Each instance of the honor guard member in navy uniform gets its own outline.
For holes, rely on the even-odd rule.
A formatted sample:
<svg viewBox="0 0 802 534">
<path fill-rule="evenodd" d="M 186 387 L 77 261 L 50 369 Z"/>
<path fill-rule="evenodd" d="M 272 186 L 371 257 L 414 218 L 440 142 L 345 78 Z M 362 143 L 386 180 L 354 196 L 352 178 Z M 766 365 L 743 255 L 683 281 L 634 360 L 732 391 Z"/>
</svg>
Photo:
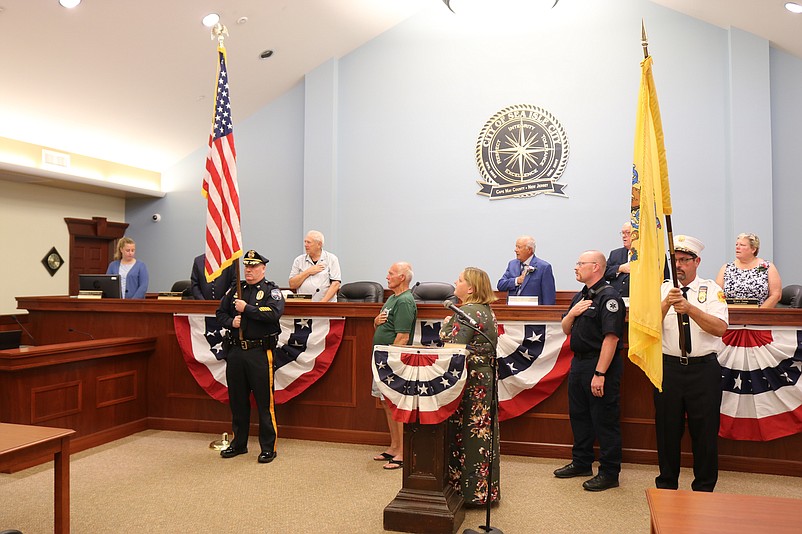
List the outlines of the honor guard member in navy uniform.
<svg viewBox="0 0 802 534">
<path fill-rule="evenodd" d="M 716 355 L 723 347 L 721 336 L 727 331 L 729 318 L 723 290 L 711 279 L 701 279 L 697 275 L 703 243 L 699 239 L 685 235 L 674 235 L 676 273 L 680 288 L 674 288 L 672 281 L 664 282 L 661 288 L 663 323 L 662 339 L 663 361 L 662 392 L 654 388 L 655 418 L 659 472 L 655 482 L 657 488 L 678 490 L 681 458 L 681 442 L 687 420 L 692 446 L 694 479 L 691 485 L 692 490 L 713 492 L 718 476 L 718 436 L 722 395 L 721 382 L 721 368 Z M 680 346 L 680 327 L 678 313 L 681 319 L 685 348 Z"/>
<path fill-rule="evenodd" d="M 559 478 L 591 476 L 594 457 L 593 444 L 598 437 L 600 451 L 598 474 L 583 483 L 584 490 L 601 491 L 618 486 L 622 457 L 622 444 L 620 426 L 620 382 L 623 364 L 620 353 L 624 328 L 625 310 L 624 303 L 618 292 L 604 280 L 606 260 L 600 251 L 586 251 L 580 255 L 575 267 L 576 279 L 586 285 L 575 296 L 561 323 L 563 332 L 570 337 L 570 347 L 574 354 L 571 365 L 568 385 L 569 415 L 574 438 L 571 463 L 554 471 L 554 475 Z"/>
<path fill-rule="evenodd" d="M 259 440 L 261 452 L 258 458 L 258 463 L 270 463 L 276 456 L 275 446 L 277 431 L 273 393 L 273 355 L 280 330 L 280 318 L 284 310 L 284 301 L 280 290 L 276 284 L 264 278 L 267 259 L 254 250 L 249 250 L 243 257 L 245 280 L 241 292 L 241 299 L 237 298 L 235 286 L 231 288 L 222 299 L 216 315 L 220 324 L 229 329 L 226 354 L 226 373 L 234 437 L 229 447 L 221 451 L 222 458 L 230 458 L 247 452 L 251 405 L 249 396 L 253 393 L 259 415 Z"/>
</svg>

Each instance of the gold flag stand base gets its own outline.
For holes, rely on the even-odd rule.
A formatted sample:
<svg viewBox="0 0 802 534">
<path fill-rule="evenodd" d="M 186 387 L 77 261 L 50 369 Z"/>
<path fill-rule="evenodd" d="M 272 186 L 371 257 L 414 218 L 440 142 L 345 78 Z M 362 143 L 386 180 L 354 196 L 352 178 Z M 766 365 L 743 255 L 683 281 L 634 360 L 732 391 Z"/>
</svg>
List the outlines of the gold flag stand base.
<svg viewBox="0 0 802 534">
<path fill-rule="evenodd" d="M 227 432 L 223 432 L 221 440 L 215 440 L 210 443 L 209 448 L 216 451 L 221 451 L 229 447 L 231 442 L 229 440 L 229 435 Z M 234 437 L 232 433 L 231 437 L 232 441 Z"/>
</svg>

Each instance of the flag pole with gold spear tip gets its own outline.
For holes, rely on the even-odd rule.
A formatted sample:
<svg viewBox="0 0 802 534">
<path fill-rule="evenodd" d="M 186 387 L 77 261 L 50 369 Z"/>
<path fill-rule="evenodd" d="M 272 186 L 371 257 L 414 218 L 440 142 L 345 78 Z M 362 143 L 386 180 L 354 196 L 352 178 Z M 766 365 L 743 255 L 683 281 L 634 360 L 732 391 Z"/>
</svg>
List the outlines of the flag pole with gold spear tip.
<svg viewBox="0 0 802 534">
<path fill-rule="evenodd" d="M 652 58 L 648 52 L 648 41 L 643 20 L 641 31 L 644 59 L 641 63 L 642 72 L 637 111 L 632 176 L 631 218 L 632 232 L 630 271 L 629 342 L 629 358 L 642 369 L 656 388 L 662 392 L 663 365 L 662 358 L 662 325 L 663 321 L 661 291 L 666 253 L 665 240 L 667 230 L 674 285 L 677 285 L 676 267 L 674 263 L 673 233 L 671 226 L 671 201 L 663 133 L 659 107 L 652 72 Z"/>
<path fill-rule="evenodd" d="M 673 231 L 671 213 L 671 208 L 666 212 L 664 204 L 664 212 L 667 240 L 668 240 L 669 254 L 670 270 L 674 287 L 679 287 L 676 269 L 676 262 L 673 235 Z M 686 352 L 685 329 L 683 328 L 681 315 L 677 314 L 678 327 L 679 333 L 679 341 L 682 355 L 686 357 Z M 644 56 L 644 60 L 649 57 L 648 50 L 648 39 L 645 28 L 645 24 L 642 18 L 642 44 Z"/>
</svg>

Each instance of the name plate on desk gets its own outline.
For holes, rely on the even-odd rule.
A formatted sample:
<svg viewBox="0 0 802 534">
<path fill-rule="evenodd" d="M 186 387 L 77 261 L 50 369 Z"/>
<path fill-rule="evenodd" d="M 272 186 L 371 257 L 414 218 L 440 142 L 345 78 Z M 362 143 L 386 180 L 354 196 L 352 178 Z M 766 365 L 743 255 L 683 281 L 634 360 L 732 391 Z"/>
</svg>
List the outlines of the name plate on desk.
<svg viewBox="0 0 802 534">
<path fill-rule="evenodd" d="M 83 299 L 98 299 L 102 298 L 103 292 L 102 290 L 79 290 L 78 298 Z"/>
<path fill-rule="evenodd" d="M 309 302 L 312 300 L 312 294 L 296 294 L 291 291 L 287 290 L 282 290 L 282 295 L 286 301 L 293 301 L 300 302 L 304 301 Z"/>
<path fill-rule="evenodd" d="M 759 307 L 759 300 L 752 298 L 727 298 L 725 299 L 729 307 L 754 308 Z"/>
<path fill-rule="evenodd" d="M 183 296 L 183 292 L 159 292 L 157 299 L 160 300 L 182 300 Z"/>
<path fill-rule="evenodd" d="M 538 306 L 538 296 L 509 296 L 507 302 L 508 305 L 513 306 Z"/>
</svg>

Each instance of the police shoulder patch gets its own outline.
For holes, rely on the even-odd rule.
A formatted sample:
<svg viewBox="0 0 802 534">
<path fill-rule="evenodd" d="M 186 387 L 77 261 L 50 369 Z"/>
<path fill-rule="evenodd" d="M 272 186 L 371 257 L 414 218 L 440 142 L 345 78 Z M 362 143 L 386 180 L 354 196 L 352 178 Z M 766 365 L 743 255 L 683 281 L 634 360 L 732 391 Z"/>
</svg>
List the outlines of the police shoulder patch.
<svg viewBox="0 0 802 534">
<path fill-rule="evenodd" d="M 275 299 L 276 300 L 282 300 L 282 294 L 280 290 L 281 289 L 274 289 L 272 290 L 271 291 L 271 298 Z"/>
<path fill-rule="evenodd" d="M 613 312 L 613 313 L 618 311 L 619 310 L 619 306 L 617 300 L 611 298 L 606 302 L 605 306 L 608 311 Z"/>
</svg>

